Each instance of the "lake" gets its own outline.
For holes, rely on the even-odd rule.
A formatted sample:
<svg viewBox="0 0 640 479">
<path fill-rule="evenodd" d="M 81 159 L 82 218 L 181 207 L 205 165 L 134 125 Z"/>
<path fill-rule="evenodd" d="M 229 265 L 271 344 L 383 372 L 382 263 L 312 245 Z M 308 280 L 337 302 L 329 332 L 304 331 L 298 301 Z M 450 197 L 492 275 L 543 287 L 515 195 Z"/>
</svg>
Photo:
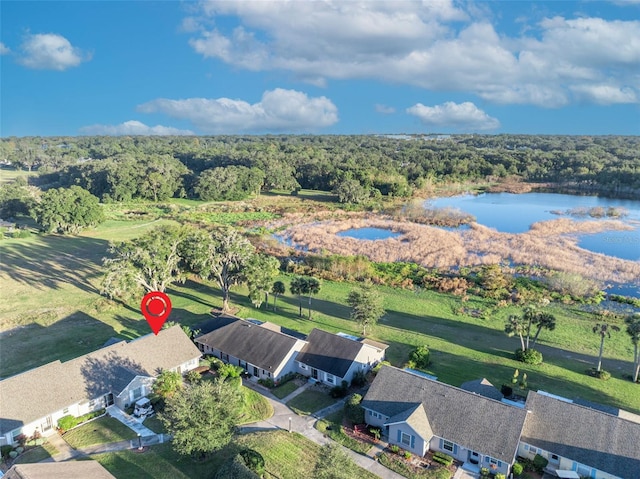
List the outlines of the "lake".
<svg viewBox="0 0 640 479">
<path fill-rule="evenodd" d="M 478 223 L 505 233 L 522 233 L 528 231 L 532 223 L 565 217 L 580 220 L 594 220 L 589 217 L 579 217 L 555 214 L 551 211 L 564 211 L 576 208 L 591 208 L 595 207 L 624 209 L 629 214 L 622 221 L 635 227 L 634 231 L 608 231 L 600 233 L 579 235 L 579 246 L 590 251 L 635 261 L 640 261 L 640 201 L 632 200 L 604 198 L 593 196 L 582 196 L 548 193 L 528 193 L 522 194 L 500 193 L 487 193 L 476 195 L 467 195 L 439 198 L 425 202 L 425 207 L 432 208 L 454 207 L 475 216 Z"/>
</svg>

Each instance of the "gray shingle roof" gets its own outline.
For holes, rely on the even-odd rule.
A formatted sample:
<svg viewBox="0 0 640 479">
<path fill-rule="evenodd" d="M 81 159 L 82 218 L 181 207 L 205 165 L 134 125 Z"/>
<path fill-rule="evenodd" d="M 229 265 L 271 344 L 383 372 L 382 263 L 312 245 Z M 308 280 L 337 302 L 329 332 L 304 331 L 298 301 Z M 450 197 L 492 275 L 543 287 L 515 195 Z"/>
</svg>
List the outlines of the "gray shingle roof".
<svg viewBox="0 0 640 479">
<path fill-rule="evenodd" d="M 204 344 L 259 367 L 268 371 L 275 371 L 286 358 L 298 340 L 288 335 L 262 327 L 239 318 L 224 315 L 209 321 L 208 325 L 211 331 L 196 338 L 196 342 Z"/>
<path fill-rule="evenodd" d="M 434 435 L 422 403 L 418 403 L 414 407 L 407 410 L 390 418 L 386 423 L 389 424 L 404 422 L 410 426 L 419 434 L 424 438 L 430 438 Z"/>
<path fill-rule="evenodd" d="M 562 401 L 533 392 L 529 392 L 525 408 L 531 411 L 526 421 L 522 436 L 524 442 L 611 474 L 624 478 L 640 478 L 640 424 L 587 407 Z"/>
<path fill-rule="evenodd" d="M 5 479 L 106 479 L 115 479 L 115 477 L 104 468 L 101 464 L 96 461 L 91 460 L 89 461 L 73 461 L 14 465 L 9 469 L 5 475 Z"/>
<path fill-rule="evenodd" d="M 156 376 L 162 369 L 172 369 L 183 363 L 200 356 L 200 352 L 178 325 L 162 331 L 157 336 L 150 334 L 128 343 L 124 341 L 63 363 L 56 361 L 0 381 L 0 433 L 5 433 L 74 404 L 101 396 L 109 392 L 118 393 L 137 375 Z"/>
<path fill-rule="evenodd" d="M 497 389 L 493 385 L 493 384 L 483 377 L 482 379 L 479 379 L 466 382 L 461 385 L 460 388 L 467 391 L 481 395 L 485 397 L 499 401 L 504 397 L 502 393 Z"/>
<path fill-rule="evenodd" d="M 328 373 L 340 378 L 344 377 L 357 355 L 364 346 L 362 343 L 314 328 L 309 335 L 307 339 L 308 343 L 301 351 L 298 355 L 297 360 L 311 367 Z"/>
<path fill-rule="evenodd" d="M 379 412 L 388 417 L 393 417 L 421 403 L 434 435 L 454 442 L 464 447 L 509 463 L 514 459 L 523 425 L 526 415 L 526 411 L 458 388 L 412 374 L 393 367 L 383 365 L 362 402 L 363 407 Z"/>
</svg>

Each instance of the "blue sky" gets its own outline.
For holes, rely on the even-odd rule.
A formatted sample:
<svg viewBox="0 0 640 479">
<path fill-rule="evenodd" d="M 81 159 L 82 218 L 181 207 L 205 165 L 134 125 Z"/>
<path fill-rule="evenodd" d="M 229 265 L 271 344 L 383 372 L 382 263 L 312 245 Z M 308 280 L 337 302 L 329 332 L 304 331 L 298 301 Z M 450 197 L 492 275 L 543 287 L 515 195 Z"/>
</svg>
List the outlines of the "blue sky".
<svg viewBox="0 0 640 479">
<path fill-rule="evenodd" d="M 346 134 L 452 132 L 551 134 L 640 134 L 640 0 L 565 2 L 362 1 L 158 1 L 1 1 L 0 10 L 0 132 L 1 136 L 108 134 L 218 134 L 291 133 Z"/>
</svg>

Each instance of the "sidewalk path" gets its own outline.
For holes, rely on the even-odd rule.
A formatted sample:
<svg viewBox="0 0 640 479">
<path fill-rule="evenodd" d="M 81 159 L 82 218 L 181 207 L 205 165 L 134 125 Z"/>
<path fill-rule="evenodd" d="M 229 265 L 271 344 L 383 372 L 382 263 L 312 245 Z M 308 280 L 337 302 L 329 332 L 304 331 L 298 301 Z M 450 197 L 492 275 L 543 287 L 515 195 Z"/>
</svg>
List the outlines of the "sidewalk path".
<svg viewBox="0 0 640 479">
<path fill-rule="evenodd" d="M 119 421 L 131 429 L 137 434 L 143 437 L 155 436 L 155 433 L 146 427 L 142 423 L 143 419 L 138 419 L 131 416 L 127 414 L 116 406 L 112 405 L 106 408 L 108 414 L 115 419 Z"/>
<path fill-rule="evenodd" d="M 324 417 L 325 410 L 329 410 L 328 414 L 342 406 L 344 401 L 339 402 L 318 412 L 312 416 L 300 416 L 296 414 L 284 404 L 278 400 L 270 393 L 266 394 L 256 388 L 252 388 L 266 397 L 274 409 L 274 415 L 265 420 L 245 425 L 239 428 L 239 433 L 248 433 L 257 431 L 281 429 L 299 433 L 314 442 L 321 445 L 331 442 L 331 439 L 325 436 L 314 427 L 317 418 Z M 356 464 L 383 479 L 405 479 L 404 477 L 388 469 L 372 458 L 343 447 L 343 449 Z M 245 386 L 251 387 L 250 383 Z"/>
</svg>

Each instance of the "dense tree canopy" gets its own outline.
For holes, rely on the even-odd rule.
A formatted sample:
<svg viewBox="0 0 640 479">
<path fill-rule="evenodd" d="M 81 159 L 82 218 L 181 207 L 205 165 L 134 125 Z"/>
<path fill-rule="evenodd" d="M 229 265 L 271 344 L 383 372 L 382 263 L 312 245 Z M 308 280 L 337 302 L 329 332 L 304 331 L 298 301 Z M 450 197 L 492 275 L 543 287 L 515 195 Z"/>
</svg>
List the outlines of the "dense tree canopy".
<svg viewBox="0 0 640 479">
<path fill-rule="evenodd" d="M 68 188 L 51 189 L 43 193 L 39 202 L 32 210 L 34 218 L 46 232 L 56 232 L 64 234 L 76 234 L 85 228 L 95 226 L 104 221 L 104 214 L 97 197 L 80 187 L 74 186 Z"/>
<path fill-rule="evenodd" d="M 442 182 L 493 179 L 512 177 L 526 181 L 560 183 L 563 187 L 584 191 L 601 191 L 616 195 L 636 196 L 640 190 L 640 139 L 636 137 L 606 136 L 466 135 L 419 135 L 394 137 L 380 135 L 376 136 L 313 136 L 115 137 L 6 138 L 0 140 L 0 157 L 23 169 L 33 169 L 44 174 L 39 180 L 41 185 L 60 186 L 81 185 L 104 201 L 122 201 L 130 198 L 165 199 L 170 196 L 213 194 L 197 181 L 201 173 L 215 168 L 242 167 L 254 172 L 250 176 L 263 190 L 304 188 L 331 191 L 347 178 L 353 180 L 369 193 L 377 191 L 383 195 L 408 196 L 415 189 Z M 239 189 L 254 192 L 252 183 Z"/>
<path fill-rule="evenodd" d="M 217 167 L 203 171 L 199 176 L 194 187 L 194 191 L 199 198 L 203 200 L 240 200 L 246 198 L 250 195 L 259 191 L 264 179 L 264 173 L 259 168 L 249 168 L 242 166 L 229 166 L 227 167 Z"/>
</svg>

